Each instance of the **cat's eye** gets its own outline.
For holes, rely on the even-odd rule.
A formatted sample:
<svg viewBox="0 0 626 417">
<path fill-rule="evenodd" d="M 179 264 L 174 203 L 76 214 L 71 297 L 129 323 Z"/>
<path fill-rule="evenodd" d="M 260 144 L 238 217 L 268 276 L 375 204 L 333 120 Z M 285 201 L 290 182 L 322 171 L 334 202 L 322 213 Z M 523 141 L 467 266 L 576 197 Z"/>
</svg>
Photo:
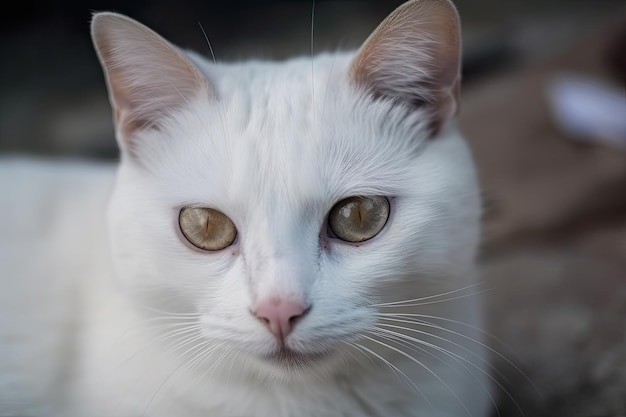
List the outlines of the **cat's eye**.
<svg viewBox="0 0 626 417">
<path fill-rule="evenodd" d="M 201 249 L 209 251 L 215 251 L 223 249 L 229 246 L 234 242 L 237 235 L 237 231 L 232 221 L 224 214 L 217 210 L 209 208 L 188 207 L 181 209 L 179 216 L 179 221 L 180 229 L 185 238 L 193 245 Z"/>
<path fill-rule="evenodd" d="M 356 197 L 350 197 L 340 201 L 331 209 L 328 219 L 328 225 L 333 234 L 338 238 L 345 241 L 355 243 L 365 241 L 374 237 L 383 229 L 389 217 L 390 207 L 387 198 L 379 196 L 358 196 Z"/>
</svg>

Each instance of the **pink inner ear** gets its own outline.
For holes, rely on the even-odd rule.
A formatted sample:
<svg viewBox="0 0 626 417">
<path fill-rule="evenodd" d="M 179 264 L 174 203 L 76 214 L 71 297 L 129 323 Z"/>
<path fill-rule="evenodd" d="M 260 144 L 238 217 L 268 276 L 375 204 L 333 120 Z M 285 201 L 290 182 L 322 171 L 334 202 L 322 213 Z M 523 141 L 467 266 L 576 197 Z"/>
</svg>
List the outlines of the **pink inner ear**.
<svg viewBox="0 0 626 417">
<path fill-rule="evenodd" d="M 100 13 L 95 15 L 92 24 L 92 37 L 106 76 L 111 104 L 114 109 L 118 138 L 122 145 L 130 140 L 138 130 L 148 127 L 157 126 L 159 121 L 175 110 L 185 105 L 193 98 L 203 95 L 207 97 L 211 96 L 211 90 L 205 78 L 179 50 L 147 27 L 125 16 L 113 13 Z"/>
<path fill-rule="evenodd" d="M 453 5 L 448 0 L 416 0 L 407 2 L 389 15 L 369 37 L 359 51 L 351 66 L 351 76 L 354 82 L 378 95 L 399 99 L 406 103 L 413 104 L 425 103 L 432 104 L 438 118 L 444 120 L 454 115 L 458 109 L 458 97 L 460 86 L 460 27 L 458 15 Z"/>
</svg>

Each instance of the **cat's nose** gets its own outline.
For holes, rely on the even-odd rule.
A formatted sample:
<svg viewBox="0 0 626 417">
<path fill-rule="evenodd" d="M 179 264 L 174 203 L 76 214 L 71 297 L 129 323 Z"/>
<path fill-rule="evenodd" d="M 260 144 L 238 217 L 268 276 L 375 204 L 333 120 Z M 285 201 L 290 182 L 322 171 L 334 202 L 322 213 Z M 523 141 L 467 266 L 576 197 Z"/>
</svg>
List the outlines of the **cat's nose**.
<svg viewBox="0 0 626 417">
<path fill-rule="evenodd" d="M 301 318 L 309 312 L 310 308 L 303 300 L 288 298 L 268 298 L 257 303 L 256 307 L 251 310 L 253 315 L 267 326 L 274 336 L 281 341 L 292 332 L 294 327 Z"/>
</svg>

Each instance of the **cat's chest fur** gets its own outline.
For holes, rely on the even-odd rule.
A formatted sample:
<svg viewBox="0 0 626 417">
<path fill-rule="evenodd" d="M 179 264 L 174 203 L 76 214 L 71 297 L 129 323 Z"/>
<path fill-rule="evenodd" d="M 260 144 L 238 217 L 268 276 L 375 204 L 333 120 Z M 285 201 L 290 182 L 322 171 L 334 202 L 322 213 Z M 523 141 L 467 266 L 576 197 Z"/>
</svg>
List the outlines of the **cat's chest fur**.
<svg viewBox="0 0 626 417">
<path fill-rule="evenodd" d="M 12 319 L 0 331 L 0 415 L 161 417 L 172 416 L 260 417 L 271 416 L 485 416 L 490 400 L 479 299 L 475 291 L 474 261 L 479 235 L 479 194 L 470 154 L 455 126 L 459 88 L 459 24 L 455 9 L 448 0 L 413 0 L 398 8 L 356 52 L 330 54 L 281 62 L 216 63 L 185 53 L 139 23 L 115 13 L 97 13 L 92 24 L 93 38 L 107 81 L 122 158 L 117 168 L 11 162 L 1 164 L 6 178 L 21 176 L 18 188 L 11 179 L 0 182 L 9 205 L 0 248 L 2 275 L 1 314 Z"/>
</svg>

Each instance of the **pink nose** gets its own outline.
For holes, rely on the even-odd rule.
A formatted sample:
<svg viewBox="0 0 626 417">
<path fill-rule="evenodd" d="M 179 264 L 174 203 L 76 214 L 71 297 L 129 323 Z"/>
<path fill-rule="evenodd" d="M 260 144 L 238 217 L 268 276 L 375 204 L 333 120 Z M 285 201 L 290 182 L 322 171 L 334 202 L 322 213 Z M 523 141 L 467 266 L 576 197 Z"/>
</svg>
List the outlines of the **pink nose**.
<svg viewBox="0 0 626 417">
<path fill-rule="evenodd" d="M 283 340 L 287 335 L 291 333 L 298 320 L 307 313 L 309 309 L 305 304 L 303 300 L 270 298 L 259 302 L 256 307 L 252 312 L 258 319 L 268 326 L 269 330 L 280 340 Z"/>
</svg>

